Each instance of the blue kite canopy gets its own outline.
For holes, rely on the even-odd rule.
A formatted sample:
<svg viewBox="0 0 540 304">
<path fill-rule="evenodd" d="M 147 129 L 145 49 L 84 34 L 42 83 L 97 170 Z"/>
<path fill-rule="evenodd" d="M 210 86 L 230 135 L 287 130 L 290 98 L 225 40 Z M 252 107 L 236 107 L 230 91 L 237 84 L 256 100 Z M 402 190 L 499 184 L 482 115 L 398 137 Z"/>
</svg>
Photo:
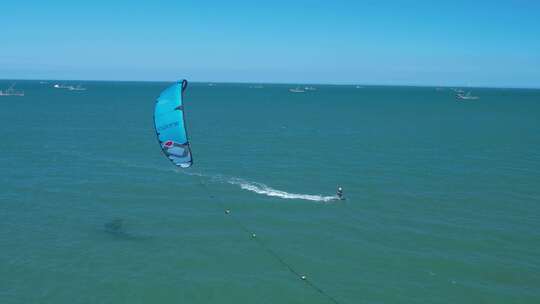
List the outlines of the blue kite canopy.
<svg viewBox="0 0 540 304">
<path fill-rule="evenodd" d="M 187 81 L 183 80 L 174 84 L 162 91 L 155 104 L 154 117 L 154 125 L 158 140 L 162 150 L 166 157 L 170 159 L 175 165 L 184 168 L 188 168 L 193 164 L 192 155 L 188 139 L 185 125 L 183 99 L 183 93 L 187 86 Z"/>
</svg>

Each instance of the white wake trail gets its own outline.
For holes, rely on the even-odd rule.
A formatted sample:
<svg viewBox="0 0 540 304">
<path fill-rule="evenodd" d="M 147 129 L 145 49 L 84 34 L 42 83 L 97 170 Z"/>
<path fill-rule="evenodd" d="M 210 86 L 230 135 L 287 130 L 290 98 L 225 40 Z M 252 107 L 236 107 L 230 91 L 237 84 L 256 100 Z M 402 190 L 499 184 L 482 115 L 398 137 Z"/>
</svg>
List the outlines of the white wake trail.
<svg viewBox="0 0 540 304">
<path fill-rule="evenodd" d="M 230 184 L 239 185 L 243 189 L 256 193 L 272 197 L 277 197 L 285 199 L 298 199 L 314 201 L 327 202 L 338 199 L 336 196 L 323 196 L 319 195 L 303 194 L 291 193 L 275 189 L 263 184 L 239 180 L 237 179 L 232 179 L 228 181 Z"/>
<path fill-rule="evenodd" d="M 307 194 L 290 193 L 285 191 L 275 189 L 261 183 L 248 181 L 244 179 L 233 177 L 226 177 L 218 174 L 214 175 L 208 175 L 200 173 L 190 172 L 182 172 L 188 175 L 191 175 L 209 178 L 215 182 L 226 183 L 238 186 L 242 189 L 262 195 L 264 195 L 272 197 L 276 197 L 284 199 L 297 199 L 321 202 L 327 202 L 339 199 L 336 195 L 330 196 Z"/>
</svg>

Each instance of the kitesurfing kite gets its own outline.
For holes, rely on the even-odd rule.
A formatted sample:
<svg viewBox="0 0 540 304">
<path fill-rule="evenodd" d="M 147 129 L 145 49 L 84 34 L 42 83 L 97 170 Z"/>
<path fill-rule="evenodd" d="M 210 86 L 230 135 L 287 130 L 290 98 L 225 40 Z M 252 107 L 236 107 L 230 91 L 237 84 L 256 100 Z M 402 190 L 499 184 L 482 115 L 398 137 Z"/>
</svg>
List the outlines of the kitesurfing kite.
<svg viewBox="0 0 540 304">
<path fill-rule="evenodd" d="M 183 98 L 183 93 L 187 87 L 187 81 L 183 80 L 172 85 L 163 91 L 157 99 L 154 112 L 154 125 L 158 141 L 165 156 L 174 163 L 177 167 L 188 168 L 193 164 L 192 155 L 189 143 L 185 124 Z"/>
</svg>

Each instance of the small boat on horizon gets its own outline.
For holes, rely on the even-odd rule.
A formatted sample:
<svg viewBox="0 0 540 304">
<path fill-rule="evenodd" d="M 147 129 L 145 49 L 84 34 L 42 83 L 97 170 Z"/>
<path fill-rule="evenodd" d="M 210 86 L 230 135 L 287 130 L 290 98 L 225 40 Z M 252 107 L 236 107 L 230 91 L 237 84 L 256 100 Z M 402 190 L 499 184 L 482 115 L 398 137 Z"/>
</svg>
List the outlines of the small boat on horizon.
<svg viewBox="0 0 540 304">
<path fill-rule="evenodd" d="M 58 84 L 54 84 L 53 87 L 59 89 L 65 89 L 71 91 L 86 91 L 87 89 L 83 87 L 82 86 L 81 84 L 75 85 L 77 86 L 70 85 Z"/>
<path fill-rule="evenodd" d="M 68 89 L 72 87 L 73 86 L 69 86 L 62 84 L 54 84 L 53 87 L 59 89 Z"/>
<path fill-rule="evenodd" d="M 306 91 L 300 87 L 296 87 L 296 88 L 289 89 L 289 92 L 296 93 L 305 93 Z"/>
<path fill-rule="evenodd" d="M 77 86 L 70 86 L 69 85 L 68 90 L 73 91 L 86 91 L 86 88 L 82 87 L 79 83 Z"/>
<path fill-rule="evenodd" d="M 25 94 L 26 93 L 22 90 L 18 90 L 14 89 L 15 85 L 15 83 L 13 83 L 8 89 L 4 90 L 0 90 L 0 96 L 24 96 Z"/>
<path fill-rule="evenodd" d="M 469 92 L 465 93 L 467 94 L 461 93 L 456 94 L 456 96 L 458 99 L 465 100 L 476 100 L 480 98 L 478 96 L 474 96 Z"/>
</svg>

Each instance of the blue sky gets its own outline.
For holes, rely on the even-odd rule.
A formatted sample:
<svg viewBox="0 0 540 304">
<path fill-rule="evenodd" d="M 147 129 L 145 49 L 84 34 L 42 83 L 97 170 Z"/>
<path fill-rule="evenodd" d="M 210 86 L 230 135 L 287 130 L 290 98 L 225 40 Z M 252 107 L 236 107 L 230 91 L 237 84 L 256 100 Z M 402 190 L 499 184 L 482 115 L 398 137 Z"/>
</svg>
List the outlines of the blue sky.
<svg viewBox="0 0 540 304">
<path fill-rule="evenodd" d="M 321 83 L 354 84 L 462 85 L 478 86 L 540 87 L 540 0 L 491 1 L 398 1 L 293 1 L 148 1 L 142 4 L 135 1 L 19 1 L 2 2 L 0 57 L 0 78 L 38 79 L 147 80 L 171 80 L 186 78 L 195 81 Z"/>
</svg>

